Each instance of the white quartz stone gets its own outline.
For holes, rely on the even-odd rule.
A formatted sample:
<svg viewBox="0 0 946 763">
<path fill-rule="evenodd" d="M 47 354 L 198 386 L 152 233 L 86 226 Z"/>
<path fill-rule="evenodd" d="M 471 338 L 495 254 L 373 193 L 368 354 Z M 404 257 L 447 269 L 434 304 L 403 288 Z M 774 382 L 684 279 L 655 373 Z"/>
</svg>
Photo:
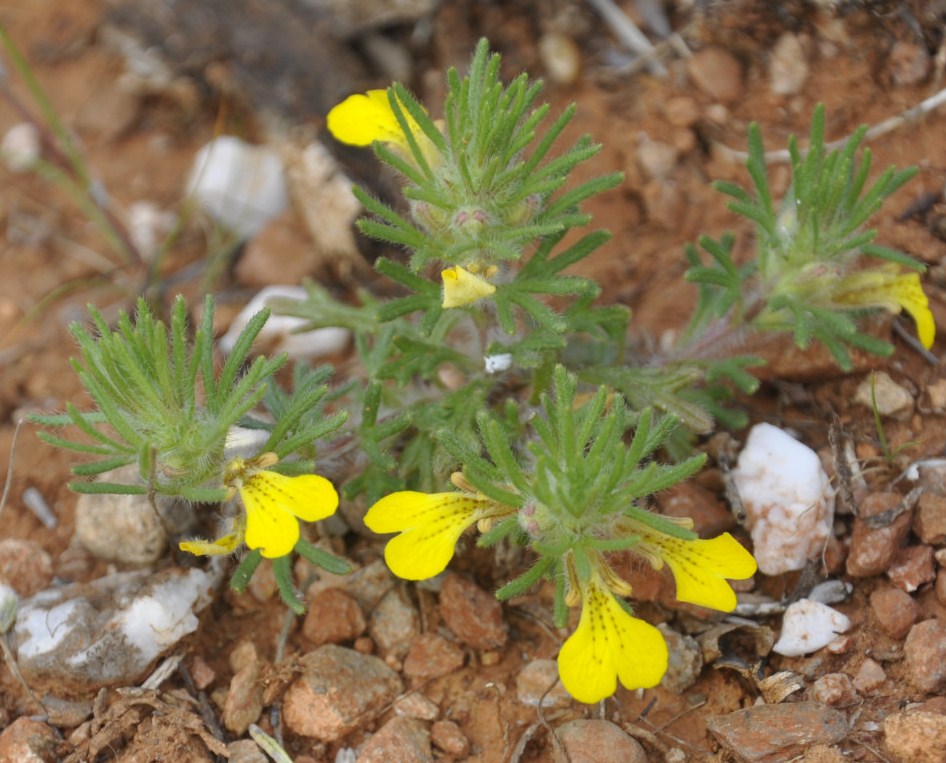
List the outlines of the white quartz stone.
<svg viewBox="0 0 946 763">
<path fill-rule="evenodd" d="M 219 223 L 244 240 L 249 238 L 262 229 L 268 221 L 288 208 L 288 196 L 282 163 L 278 154 L 274 149 L 264 146 L 254 146 L 232 136 L 220 136 L 209 142 L 197 152 L 187 185 L 187 193 Z"/>
<path fill-rule="evenodd" d="M 835 499 L 835 491 L 815 452 L 776 427 L 763 423 L 753 427 L 732 475 L 747 513 L 756 558 L 760 571 L 770 576 L 803 568 L 808 560 L 817 557 L 824 549 L 832 527 Z"/>
<path fill-rule="evenodd" d="M 852 624 L 848 617 L 824 604 L 807 599 L 802 599 L 788 606 L 784 615 L 781 635 L 773 648 L 774 652 L 786 656 L 800 656 L 812 653 L 834 641 L 837 636 L 846 632 Z"/>
<path fill-rule="evenodd" d="M 264 348 L 273 353 L 286 352 L 292 359 L 308 359 L 327 356 L 344 351 L 351 339 L 351 333 L 348 329 L 337 327 L 326 327 L 294 334 L 309 322 L 304 319 L 291 316 L 283 316 L 272 314 L 257 337 L 256 349 Z M 306 299 L 307 293 L 304 288 L 296 286 L 269 286 L 257 293 L 234 319 L 225 335 L 219 341 L 220 348 L 226 355 L 231 352 L 240 334 L 250 320 L 274 298 L 286 298 L 300 301 Z"/>
</svg>

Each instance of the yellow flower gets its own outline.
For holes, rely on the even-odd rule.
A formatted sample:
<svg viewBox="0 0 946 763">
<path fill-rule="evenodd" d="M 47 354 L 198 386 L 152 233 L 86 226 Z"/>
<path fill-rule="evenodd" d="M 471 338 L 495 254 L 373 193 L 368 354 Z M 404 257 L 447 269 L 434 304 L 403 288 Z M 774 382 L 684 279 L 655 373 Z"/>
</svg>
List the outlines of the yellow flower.
<svg viewBox="0 0 946 763">
<path fill-rule="evenodd" d="M 901 273 L 896 266 L 891 265 L 859 272 L 843 277 L 832 291 L 832 298 L 840 304 L 869 308 L 873 307 L 882 308 L 896 314 L 903 308 L 912 316 L 916 324 L 918 339 L 927 350 L 932 347 L 936 329 L 928 299 L 921 286 L 919 274 L 915 272 Z"/>
<path fill-rule="evenodd" d="M 364 520 L 369 529 L 380 534 L 399 532 L 397 536 L 388 542 L 385 548 L 385 560 L 394 574 L 406 580 L 421 580 L 435 576 L 444 570 L 452 557 L 458 540 L 464 531 L 476 522 L 513 513 L 514 509 L 500 505 L 481 494 L 467 491 L 430 494 L 412 491 L 403 491 L 388 495 L 377 502 L 369 509 Z M 454 474 L 454 483 L 461 479 Z"/>
<path fill-rule="evenodd" d="M 227 468 L 223 483 L 232 490 L 238 491 L 246 511 L 245 523 L 240 520 L 235 531 L 213 542 L 195 541 L 180 544 L 182 550 L 198 554 L 230 553 L 243 539 L 250 549 L 261 549 L 262 556 L 269 558 L 282 557 L 291 552 L 300 536 L 298 520 L 313 522 L 330 516 L 338 507 L 338 495 L 331 483 L 319 475 L 303 475 L 291 477 L 266 469 L 279 461 L 274 453 L 265 453 L 253 459 L 233 459 Z"/>
<path fill-rule="evenodd" d="M 358 146 L 367 146 L 376 141 L 393 143 L 407 147 L 407 141 L 403 131 L 394 114 L 386 90 L 379 89 L 352 95 L 331 109 L 327 116 L 326 125 L 333 136 L 342 143 Z M 412 134 L 416 136 L 420 135 L 421 131 L 414 121 L 405 111 L 405 115 Z"/>
<path fill-rule="evenodd" d="M 559 676 L 567 691 L 577 700 L 591 704 L 613 695 L 618 679 L 626 689 L 648 688 L 658 684 L 668 667 L 668 651 L 664 638 L 655 627 L 629 614 L 612 595 L 598 573 L 594 572 L 589 583 L 581 587 L 582 611 L 577 629 L 566 641 L 558 656 Z"/>
<path fill-rule="evenodd" d="M 442 271 L 441 275 L 443 280 L 444 296 L 442 305 L 444 309 L 454 308 L 469 305 L 496 292 L 496 287 L 483 277 L 459 266 L 455 266 Z M 491 275 L 495 268 L 486 270 L 486 275 Z"/>
<path fill-rule="evenodd" d="M 242 521 L 235 530 L 223 536 L 212 541 L 197 540 L 179 542 L 179 550 L 199 556 L 206 556 L 225 555 L 233 552 L 242 543 L 245 531 Z"/>
<path fill-rule="evenodd" d="M 656 569 L 661 569 L 665 561 L 670 568 L 676 581 L 676 596 L 678 600 L 726 612 L 732 611 L 737 604 L 736 596 L 726 579 L 744 580 L 754 575 L 758 567 L 754 558 L 729 532 L 708 540 L 700 539 L 688 540 L 674 537 L 643 526 L 635 526 L 634 531 L 642 540 L 634 549 L 646 557 Z"/>
</svg>

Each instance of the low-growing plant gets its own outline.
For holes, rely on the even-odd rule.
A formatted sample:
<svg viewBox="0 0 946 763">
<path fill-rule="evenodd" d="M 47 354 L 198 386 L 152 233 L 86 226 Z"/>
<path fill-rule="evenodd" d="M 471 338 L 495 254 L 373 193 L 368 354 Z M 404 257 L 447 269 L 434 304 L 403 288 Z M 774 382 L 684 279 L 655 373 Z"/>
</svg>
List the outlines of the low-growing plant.
<svg viewBox="0 0 946 763">
<path fill-rule="evenodd" d="M 100 458 L 75 470 L 86 477 L 125 463 L 137 463 L 144 485 L 76 482 L 76 490 L 164 493 L 207 502 L 239 494 L 245 509 L 229 532 L 215 541 L 183 541 L 181 549 L 200 554 L 252 549 L 234 574 L 243 587 L 262 556 L 274 558 L 281 592 L 291 606 L 300 606 L 288 575 L 292 550 L 333 569 L 341 564 L 301 538 L 297 518 L 312 522 L 336 510 L 335 488 L 312 472 L 316 439 L 354 443 L 363 459 L 340 487 L 344 501 L 364 497 L 369 529 L 394 536 L 384 549 L 391 571 L 408 581 L 429 578 L 445 570 L 463 533 L 475 524 L 482 547 L 507 542 L 529 549 L 529 568 L 498 588 L 500 600 L 516 596 L 545 579 L 554 584 L 556 624 L 567 626 L 569 607 L 582 607 L 577 626 L 558 654 L 560 676 L 567 690 L 584 703 L 602 700 L 621 684 L 630 689 L 658 684 L 667 669 L 668 651 L 659 630 L 633 615 L 630 584 L 617 573 L 616 559 L 629 554 L 673 573 L 678 600 L 731 612 L 737 599 L 727 580 L 751 578 L 757 567 L 751 555 L 731 534 L 701 540 L 688 519 L 670 519 L 645 508 L 645 499 L 697 473 L 704 457 L 687 450 L 692 437 L 740 417 L 726 402 L 733 388 L 752 393 L 759 383 L 749 370 L 762 361 L 743 351 L 751 338 L 791 334 L 800 347 L 821 341 L 846 369 L 849 346 L 885 355 L 892 345 L 863 329 L 860 319 L 870 311 L 911 312 L 923 345 L 931 345 L 935 329 L 914 259 L 876 244 L 866 221 L 913 172 L 889 170 L 869 184 L 870 153 L 858 155 L 860 132 L 838 152 L 824 148 L 823 109 L 816 110 L 806 152 L 791 141 L 792 186 L 779 206 L 771 198 L 758 126 L 749 131 L 751 192 L 727 182 L 719 188 L 733 198 L 732 210 L 756 224 L 756 252 L 743 264 L 732 259 L 734 237 L 703 238 L 686 252 L 699 297 L 688 327 L 674 347 L 657 357 L 639 354 L 628 336 L 629 311 L 617 305 L 595 305 L 599 284 L 566 271 L 609 240 L 607 231 L 577 232 L 590 221 L 580 203 L 622 182 L 618 173 L 570 185 L 571 171 L 600 150 L 587 136 L 557 150 L 575 107 L 552 119 L 538 97 L 542 86 L 521 75 L 505 86 L 499 78 L 500 60 L 482 41 L 465 76 L 451 69 L 441 119 L 436 119 L 401 85 L 351 96 L 328 114 L 327 127 L 339 141 L 371 148 L 402 180 L 403 202 L 392 208 L 360 188 L 354 191 L 371 215 L 358 223 L 364 233 L 410 253 L 405 261 L 381 257 L 376 269 L 404 288 L 401 296 L 385 301 L 362 292 L 356 304 L 341 303 L 312 283 L 306 300 L 273 302 L 276 311 L 305 318 L 309 327 L 344 326 L 354 332 L 357 371 L 331 394 L 336 414 L 325 412 L 327 371 L 299 372 L 289 393 L 276 387 L 272 379 L 284 358 L 246 360 L 265 313 L 253 320 L 217 374 L 211 348 L 212 300 L 191 345 L 185 340 L 185 307 L 176 302 L 169 334 L 142 303 L 135 320 L 123 315 L 114 332 L 93 309 L 94 335 L 75 327 L 82 357 L 75 365 L 97 408 L 40 419 L 48 426 L 74 424 L 90 442 L 46 434 L 48 441 Z M 226 434 L 234 425 L 268 429 L 269 439 L 247 459 L 226 455 Z"/>
</svg>

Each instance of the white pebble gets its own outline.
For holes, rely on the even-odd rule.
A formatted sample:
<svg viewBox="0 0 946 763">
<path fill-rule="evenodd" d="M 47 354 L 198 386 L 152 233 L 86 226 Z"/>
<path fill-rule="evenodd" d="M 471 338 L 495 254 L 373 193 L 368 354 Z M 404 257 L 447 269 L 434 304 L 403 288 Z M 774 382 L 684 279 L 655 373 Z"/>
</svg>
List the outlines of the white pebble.
<svg viewBox="0 0 946 763">
<path fill-rule="evenodd" d="M 196 199 L 197 203 L 219 223 L 243 239 L 249 238 L 262 229 L 268 221 L 288 208 L 288 196 L 282 163 L 277 152 L 267 146 L 253 146 L 233 136 L 221 136 L 209 142 L 197 152 L 187 185 L 187 193 Z"/>
<path fill-rule="evenodd" d="M 761 572 L 770 575 L 801 569 L 824 549 L 831 531 L 834 511 L 835 491 L 815 452 L 776 427 L 763 423 L 753 427 L 732 475 L 747 513 L 754 547 L 754 554 Z"/>
<path fill-rule="evenodd" d="M 14 173 L 29 171 L 39 159 L 41 154 L 41 141 L 39 132 L 34 124 L 27 122 L 22 122 L 11 127 L 4 136 L 0 150 L 0 154 L 9 170 Z"/>
<path fill-rule="evenodd" d="M 851 627 L 851 621 L 847 616 L 821 603 L 807 599 L 802 599 L 788 606 L 783 617 L 782 631 L 779 639 L 773 647 L 775 653 L 786 656 L 800 656 L 812 653 L 834 641 L 837 636 L 846 632 Z"/>
<path fill-rule="evenodd" d="M 494 374 L 508 370 L 511 366 L 513 358 L 511 354 L 506 353 L 502 354 L 490 355 L 484 357 L 484 367 L 487 374 Z"/>
<path fill-rule="evenodd" d="M 272 314 L 257 337 L 257 344 L 265 346 L 273 352 L 286 352 L 292 359 L 307 359 L 327 356 L 344 351 L 350 342 L 351 333 L 348 329 L 337 327 L 326 327 L 294 334 L 309 322 L 302 318 Z M 225 335 L 219 341 L 220 348 L 226 355 L 231 352 L 240 334 L 252 317 L 265 307 L 271 298 L 286 298 L 296 300 L 305 300 L 308 294 L 304 288 L 293 286 L 269 286 L 258 292 L 234 319 Z"/>
<path fill-rule="evenodd" d="M 173 212 L 161 210 L 159 206 L 152 202 L 146 201 L 139 201 L 130 205 L 127 212 L 129 234 L 134 244 L 144 259 L 149 262 L 153 260 L 158 251 L 163 239 L 173 228 L 177 222 L 177 217 Z"/>
<path fill-rule="evenodd" d="M 25 489 L 22 496 L 22 500 L 24 504 L 42 523 L 46 527 L 52 529 L 58 525 L 58 518 L 52 510 L 42 494 L 34 487 L 30 486 Z"/>
</svg>

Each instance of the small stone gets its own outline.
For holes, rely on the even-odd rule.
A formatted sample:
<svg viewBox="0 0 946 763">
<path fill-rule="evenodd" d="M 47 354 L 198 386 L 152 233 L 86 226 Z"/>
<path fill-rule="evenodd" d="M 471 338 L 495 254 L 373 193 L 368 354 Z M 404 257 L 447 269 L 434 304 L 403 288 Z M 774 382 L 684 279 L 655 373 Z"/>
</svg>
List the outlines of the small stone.
<svg viewBox="0 0 946 763">
<path fill-rule="evenodd" d="M 0 763 L 53 763 L 58 760 L 57 749 L 59 742 L 56 732 L 46 724 L 23 716 L 17 719 L 0 733 Z"/>
<path fill-rule="evenodd" d="M 75 728 L 90 718 L 93 712 L 93 704 L 91 700 L 79 699 L 66 699 L 49 694 L 42 696 L 41 702 L 45 712 L 47 724 L 60 728 Z"/>
<path fill-rule="evenodd" d="M 79 494 L 75 510 L 75 537 L 87 550 L 100 559 L 138 567 L 154 564 L 162 555 L 167 543 L 167 527 L 176 533 L 185 534 L 194 526 L 196 514 L 188 503 L 165 496 L 157 496 L 156 501 L 160 517 L 155 512 L 145 495 L 113 494 Z M 137 464 L 130 464 L 99 475 L 98 481 L 124 484 L 142 484 Z"/>
<path fill-rule="evenodd" d="M 641 192 L 644 207 L 649 221 L 666 230 L 680 229 L 681 220 L 685 217 L 686 209 L 686 202 L 682 191 L 677 183 L 668 179 L 653 179 L 646 183 Z"/>
<path fill-rule="evenodd" d="M 932 547 L 927 545 L 913 545 L 898 549 L 887 570 L 887 576 L 897 587 L 908 593 L 914 592 L 921 586 L 934 580 L 936 575 L 934 563 L 934 553 Z"/>
<path fill-rule="evenodd" d="M 916 479 L 916 486 L 923 488 L 925 493 L 931 493 L 941 496 L 946 496 L 946 459 L 939 458 L 927 460 L 916 465 L 916 476 L 910 479 Z"/>
<path fill-rule="evenodd" d="M 397 715 L 422 720 L 432 721 L 439 715 L 439 706 L 431 700 L 418 692 L 411 692 L 397 701 L 394 706 L 394 711 Z"/>
<path fill-rule="evenodd" d="M 327 643 L 340 643 L 353 640 L 362 634 L 366 627 L 366 621 L 360 607 L 355 599 L 340 589 L 325 589 L 317 594 L 312 599 L 302 627 L 302 633 L 306 638 L 317 646 Z"/>
<path fill-rule="evenodd" d="M 915 85 L 923 81 L 930 71 L 931 59 L 925 45 L 913 42 L 897 41 L 892 46 L 887 63 L 887 70 L 890 80 L 897 86 L 902 87 Z"/>
<path fill-rule="evenodd" d="M 243 739 L 229 743 L 227 746 L 228 758 L 228 763 L 269 763 L 269 759 L 256 743 L 253 739 Z"/>
<path fill-rule="evenodd" d="M 340 588 L 351 596 L 357 601 L 363 612 L 370 612 L 376 608 L 385 594 L 395 586 L 396 580 L 382 559 L 378 559 L 363 567 L 347 575 L 336 576 L 320 570 L 320 579 L 311 584 L 307 590 L 307 598 L 310 600 L 322 590 L 329 588 Z"/>
<path fill-rule="evenodd" d="M 89 133 L 105 141 L 112 141 L 119 138 L 129 130 L 138 118 L 140 103 L 138 97 L 127 88 L 119 86 L 92 88 L 84 100 L 75 118 L 76 127 L 80 132 Z"/>
<path fill-rule="evenodd" d="M 935 597 L 940 604 L 946 606 L 946 570 L 940 570 L 938 571 L 935 583 Z"/>
<path fill-rule="evenodd" d="M 268 146 L 253 146 L 234 136 L 224 135 L 213 139 L 197 151 L 187 185 L 187 194 L 194 197 L 198 205 L 219 223 L 242 239 L 249 239 L 261 230 L 267 222 L 288 208 L 289 200 L 283 168 L 278 152 Z"/>
<path fill-rule="evenodd" d="M 470 749 L 469 741 L 455 722 L 447 720 L 441 720 L 433 723 L 431 730 L 431 740 L 434 746 L 457 759 L 464 759 L 469 755 Z"/>
<path fill-rule="evenodd" d="M 879 371 L 871 373 L 857 388 L 854 398 L 855 402 L 859 403 L 872 411 L 875 406 L 881 416 L 893 416 L 899 414 L 905 414 L 912 411 L 914 403 L 912 394 L 905 388 L 894 382 L 886 372 Z"/>
<path fill-rule="evenodd" d="M 946 497 L 925 492 L 919 498 L 914 514 L 913 523 L 913 530 L 924 544 L 941 545 L 946 543 Z"/>
<path fill-rule="evenodd" d="M 208 688 L 212 684 L 216 677 L 216 673 L 200 655 L 196 655 L 193 659 L 190 666 L 190 674 L 195 687 L 198 691 L 202 691 Z"/>
<path fill-rule="evenodd" d="M 445 623 L 460 640 L 475 649 L 484 650 L 499 649 L 505 645 L 507 638 L 507 629 L 502 617 L 502 607 L 495 597 L 484 591 L 471 581 L 451 573 L 446 576 L 442 588 L 440 598 L 440 611 Z"/>
<path fill-rule="evenodd" d="M 60 693 L 86 694 L 105 686 L 137 684 L 155 659 L 199 626 L 196 614 L 210 603 L 218 580 L 202 570 L 171 568 L 156 573 L 146 572 L 115 573 L 86 584 L 75 584 L 44 590 L 21 602 L 14 630 L 20 670 L 33 689 L 41 691 L 46 685 Z"/>
<path fill-rule="evenodd" d="M 556 750 L 553 758 L 556 763 L 609 763 L 617 761 L 624 763 L 648 763 L 648 756 L 639 743 L 616 725 L 607 720 L 594 720 L 578 719 L 567 722 L 555 729 L 555 734 L 567 753 L 567 758 Z"/>
<path fill-rule="evenodd" d="M 808 76 L 807 57 L 799 37 L 790 32 L 785 32 L 778 38 L 772 50 L 769 73 L 771 91 L 776 95 L 784 96 L 797 94 L 802 88 Z"/>
<path fill-rule="evenodd" d="M 373 654 L 375 651 L 375 645 L 373 639 L 367 636 L 361 636 L 354 641 L 353 648 L 360 653 L 365 654 Z"/>
<path fill-rule="evenodd" d="M 230 731 L 239 736 L 245 734 L 251 723 L 256 723 L 263 709 L 263 698 L 262 665 L 257 659 L 244 666 L 236 672 L 231 680 L 223 710 L 222 719 L 225 727 Z"/>
<path fill-rule="evenodd" d="M 667 100 L 663 105 L 664 112 L 669 123 L 674 126 L 679 127 L 691 127 L 701 119 L 702 115 L 702 111 L 696 100 L 687 96 L 676 96 Z M 946 399 L 946 393 L 944 393 L 944 399 Z"/>
<path fill-rule="evenodd" d="M 0 156 L 10 171 L 16 173 L 25 172 L 32 169 L 41 156 L 41 139 L 38 129 L 34 124 L 26 122 L 13 125 L 4 136 L 0 149 Z"/>
<path fill-rule="evenodd" d="M 906 763 L 941 763 L 943 759 L 943 752 L 946 747 L 946 716 L 935 713 L 916 711 L 905 711 L 888 715 L 884 720 L 884 742 L 888 750 L 896 760 Z"/>
<path fill-rule="evenodd" d="M 810 690 L 810 698 L 815 701 L 829 706 L 848 706 L 857 702 L 857 693 L 854 685 L 850 677 L 843 673 L 830 673 L 816 679 Z"/>
<path fill-rule="evenodd" d="M 398 675 L 377 657 L 366 655 L 332 644 L 327 644 L 303 656 L 300 661 L 302 673 L 290 686 L 284 698 L 284 718 L 288 727 L 293 733 L 326 741 L 339 740 L 356 728 L 374 719 L 402 692 L 403 685 Z"/>
<path fill-rule="evenodd" d="M 849 729 L 845 715 L 839 711 L 816 702 L 807 701 L 769 705 L 757 705 L 722 716 L 710 716 L 707 720 L 707 728 L 724 748 L 731 752 L 737 752 L 740 759 L 748 761 L 766 761 L 789 760 L 816 744 L 830 745 L 839 742 L 847 736 Z"/>
<path fill-rule="evenodd" d="M 555 32 L 550 32 L 545 34 L 539 39 L 538 50 L 541 61 L 550 81 L 559 84 L 567 85 L 576 82 L 581 72 L 582 66 L 582 57 L 580 48 L 571 37 Z"/>
<path fill-rule="evenodd" d="M 403 671 L 407 677 L 420 681 L 425 681 L 447 675 L 463 666 L 465 659 L 464 651 L 453 642 L 435 633 L 427 632 L 414 639 L 403 663 Z"/>
<path fill-rule="evenodd" d="M 869 577 L 881 574 L 887 570 L 897 551 L 909 531 L 912 520 L 912 511 L 904 512 L 885 527 L 872 528 L 866 524 L 864 520 L 894 508 L 900 503 L 903 497 L 896 493 L 871 493 L 859 507 L 858 516 L 854 522 L 849 553 L 846 565 L 847 573 L 853 577 Z"/>
<path fill-rule="evenodd" d="M 328 356 L 342 352 L 350 344 L 351 331 L 338 327 L 327 327 L 295 333 L 308 323 L 305 319 L 287 315 L 271 315 L 257 336 L 256 341 L 258 348 L 274 354 L 285 352 L 293 359 L 309 359 Z M 231 322 L 229 328 L 219 341 L 220 348 L 226 355 L 232 351 L 241 333 L 250 320 L 273 299 L 284 299 L 303 301 L 308 297 L 304 287 L 290 286 L 267 286 L 254 295 L 246 305 Z"/>
<path fill-rule="evenodd" d="M 786 656 L 800 656 L 812 653 L 832 642 L 838 634 L 846 632 L 851 627 L 851 621 L 843 614 L 821 603 L 807 599 L 801 599 L 789 605 L 784 613 L 781 635 L 771 651 Z"/>
<path fill-rule="evenodd" d="M 52 579 L 52 562 L 50 557 L 36 541 L 9 538 L 0 541 L 0 584 L 8 584 L 20 597 L 27 597 L 47 587 Z"/>
<path fill-rule="evenodd" d="M 382 656 L 393 656 L 400 660 L 407 654 L 412 644 L 419 634 L 420 622 L 417 610 L 410 602 L 401 588 L 394 588 L 383 597 L 369 617 L 368 630 Z"/>
<path fill-rule="evenodd" d="M 825 745 L 815 745 L 806 751 L 804 755 L 797 763 L 847 763 L 847 759 L 841 751 L 836 747 Z"/>
<path fill-rule="evenodd" d="M 696 683 L 703 667 L 703 657 L 702 650 L 696 639 L 691 636 L 683 634 L 662 623 L 658 627 L 665 639 L 669 653 L 668 669 L 661 681 L 662 686 L 675 694 L 682 695 Z"/>
<path fill-rule="evenodd" d="M 946 689 L 946 623 L 935 618 L 918 623 L 912 627 L 904 643 L 904 664 L 906 668 L 908 681 L 918 689 L 933 693 L 939 693 Z"/>
<path fill-rule="evenodd" d="M 699 89 L 717 101 L 726 104 L 739 100 L 743 93 L 742 71 L 738 60 L 726 50 L 716 46 L 709 46 L 694 53 L 687 61 L 687 70 L 691 79 Z"/>
<path fill-rule="evenodd" d="M 637 150 L 637 162 L 647 177 L 653 179 L 664 179 L 672 172 L 679 158 L 679 151 L 672 145 L 652 139 L 642 132 L 639 139 Z"/>
<path fill-rule="evenodd" d="M 488 650 L 480 653 L 480 664 L 484 667 L 490 667 L 498 664 L 501 660 L 501 656 L 499 652 L 494 650 Z"/>
<path fill-rule="evenodd" d="M 871 607 L 877 620 L 883 631 L 893 638 L 898 639 L 904 638 L 919 617 L 920 611 L 919 606 L 909 594 L 898 588 L 882 588 L 874 591 L 870 598 Z"/>
<path fill-rule="evenodd" d="M 235 673 L 247 666 L 259 662 L 259 655 L 255 643 L 247 639 L 241 641 L 233 648 L 228 656 L 228 661 L 231 668 Z"/>
<path fill-rule="evenodd" d="M 558 666 L 556 661 L 551 659 L 537 659 L 530 662 L 521 670 L 516 678 L 516 687 L 518 702 L 531 707 L 538 707 L 541 701 L 543 707 L 565 707 L 571 704 L 572 698 L 559 680 Z"/>
<path fill-rule="evenodd" d="M 863 660 L 853 679 L 855 688 L 862 694 L 869 695 L 878 689 L 886 680 L 887 676 L 882 666 L 878 662 L 868 657 Z"/>
<path fill-rule="evenodd" d="M 732 475 L 746 510 L 754 546 L 754 554 L 761 572 L 770 576 L 801 569 L 812 559 L 819 556 L 831 534 L 835 499 L 835 492 L 816 452 L 790 436 L 787 432 L 763 422 L 752 427 Z"/>
<path fill-rule="evenodd" d="M 356 763 L 390 763 L 394 761 L 401 763 L 432 763 L 434 759 L 431 748 L 430 735 L 423 723 L 413 718 L 395 716 L 367 741 L 359 751 Z"/>
<path fill-rule="evenodd" d="M 930 406 L 934 411 L 939 413 L 946 412 L 946 379 L 938 379 L 927 387 L 927 392 L 929 396 Z"/>
</svg>

